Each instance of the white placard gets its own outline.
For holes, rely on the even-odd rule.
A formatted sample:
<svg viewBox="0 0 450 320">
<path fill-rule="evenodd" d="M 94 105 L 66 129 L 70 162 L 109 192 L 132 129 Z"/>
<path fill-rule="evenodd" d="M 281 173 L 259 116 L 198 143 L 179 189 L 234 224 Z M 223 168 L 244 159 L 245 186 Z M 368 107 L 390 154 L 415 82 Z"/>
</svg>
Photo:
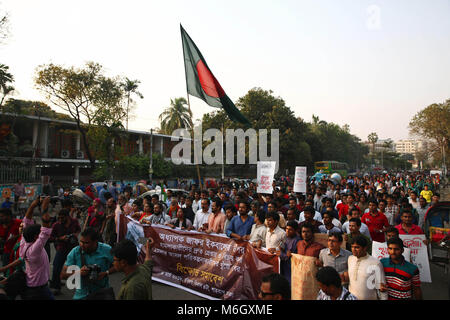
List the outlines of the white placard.
<svg viewBox="0 0 450 320">
<path fill-rule="evenodd" d="M 380 260 L 380 259 L 385 258 L 389 258 L 388 247 L 387 249 L 387 244 L 386 242 L 382 243 L 381 242 L 373 241 L 372 244 L 372 256 Z M 404 250 L 403 255 L 408 262 L 411 262 L 411 250 L 405 246 Z"/>
<path fill-rule="evenodd" d="M 418 266 L 420 274 L 420 278 L 421 282 L 427 282 L 431 283 L 432 281 L 431 277 L 429 261 L 427 247 L 423 242 L 427 237 L 423 234 L 421 235 L 398 235 L 402 239 L 405 246 L 411 249 L 411 263 L 412 263 Z"/>
<path fill-rule="evenodd" d="M 295 174 L 294 185 L 293 191 L 296 193 L 305 193 L 306 195 L 306 189 L 307 171 L 307 167 L 299 167 L 297 166 L 295 170 Z"/>
<path fill-rule="evenodd" d="M 272 185 L 274 178 L 276 163 L 275 161 L 258 161 L 257 164 L 257 192 L 260 193 L 270 194 L 273 193 L 273 187 Z"/>
</svg>

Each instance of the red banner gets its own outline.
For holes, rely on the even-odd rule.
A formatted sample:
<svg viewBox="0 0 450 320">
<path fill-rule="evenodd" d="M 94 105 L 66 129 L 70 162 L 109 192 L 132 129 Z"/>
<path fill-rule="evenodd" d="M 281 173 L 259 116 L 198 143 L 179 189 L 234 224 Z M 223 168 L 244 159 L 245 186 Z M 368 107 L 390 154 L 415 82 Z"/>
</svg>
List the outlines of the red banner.
<svg viewBox="0 0 450 320">
<path fill-rule="evenodd" d="M 275 255 L 263 250 L 254 249 L 247 241 L 235 241 L 225 236 L 173 229 L 157 225 L 143 227 L 145 237 L 151 237 L 155 242 L 153 247 L 152 258 L 154 264 L 153 271 L 153 280 L 158 281 L 184 289 L 211 299 L 237 300 L 242 299 L 257 299 L 262 277 L 267 274 L 274 272 L 279 272 L 279 258 Z M 120 223 L 120 234 L 126 235 L 126 223 Z M 143 246 L 140 256 L 141 263 L 145 255 Z"/>
</svg>

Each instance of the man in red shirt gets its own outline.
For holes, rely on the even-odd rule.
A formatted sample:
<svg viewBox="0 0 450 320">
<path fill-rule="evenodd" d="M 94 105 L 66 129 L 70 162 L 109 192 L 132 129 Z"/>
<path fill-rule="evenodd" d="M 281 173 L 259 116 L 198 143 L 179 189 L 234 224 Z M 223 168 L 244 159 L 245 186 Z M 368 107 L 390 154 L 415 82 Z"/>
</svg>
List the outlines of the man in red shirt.
<svg viewBox="0 0 450 320">
<path fill-rule="evenodd" d="M 385 215 L 377 210 L 377 203 L 375 200 L 369 201 L 369 212 L 364 214 L 360 220 L 367 225 L 369 229 L 370 234 L 373 241 L 381 242 L 385 242 L 385 237 L 384 233 L 387 227 L 389 227 L 389 223 Z"/>
<path fill-rule="evenodd" d="M 424 234 L 422 229 L 418 226 L 412 223 L 413 219 L 413 216 L 411 211 L 410 210 L 406 210 L 402 212 L 401 219 L 402 223 L 394 227 L 399 230 L 399 234 L 404 234 L 415 235 Z"/>
<path fill-rule="evenodd" d="M 12 212 L 10 209 L 2 208 L 4 209 L 0 209 L 0 247 L 1 245 L 0 252 L 2 252 L 2 260 L 3 266 L 9 265 L 10 256 L 13 250 L 15 244 L 20 235 L 19 228 L 22 221 L 18 219 L 13 219 Z"/>
</svg>

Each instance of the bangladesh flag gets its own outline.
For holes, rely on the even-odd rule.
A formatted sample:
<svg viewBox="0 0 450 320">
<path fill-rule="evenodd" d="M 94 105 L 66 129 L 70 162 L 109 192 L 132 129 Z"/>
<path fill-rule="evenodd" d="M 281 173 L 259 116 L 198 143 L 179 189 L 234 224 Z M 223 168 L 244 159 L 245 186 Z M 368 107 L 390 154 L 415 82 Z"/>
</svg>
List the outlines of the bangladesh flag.
<svg viewBox="0 0 450 320">
<path fill-rule="evenodd" d="M 165 187 L 164 189 L 162 182 L 160 185 L 161 189 L 161 195 L 163 199 L 164 202 L 166 202 L 168 197 L 166 191 Z"/>
<path fill-rule="evenodd" d="M 183 48 L 185 68 L 187 87 L 188 93 L 201 99 L 211 106 L 224 109 L 232 121 L 238 122 L 249 125 L 250 123 L 241 113 L 225 93 L 220 84 L 214 76 L 208 66 L 200 51 L 180 24 Z"/>
</svg>

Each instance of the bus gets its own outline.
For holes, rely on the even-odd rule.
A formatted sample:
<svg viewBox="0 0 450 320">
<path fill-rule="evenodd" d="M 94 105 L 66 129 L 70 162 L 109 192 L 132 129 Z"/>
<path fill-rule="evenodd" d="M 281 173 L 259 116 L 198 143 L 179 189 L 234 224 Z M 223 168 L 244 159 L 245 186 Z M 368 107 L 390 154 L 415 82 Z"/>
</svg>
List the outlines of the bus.
<svg viewBox="0 0 450 320">
<path fill-rule="evenodd" d="M 315 172 L 319 172 L 321 169 L 323 173 L 329 174 L 338 173 L 343 177 L 348 177 L 347 176 L 349 168 L 348 167 L 347 163 L 335 161 L 318 161 L 320 162 L 315 162 L 314 165 Z"/>
</svg>

